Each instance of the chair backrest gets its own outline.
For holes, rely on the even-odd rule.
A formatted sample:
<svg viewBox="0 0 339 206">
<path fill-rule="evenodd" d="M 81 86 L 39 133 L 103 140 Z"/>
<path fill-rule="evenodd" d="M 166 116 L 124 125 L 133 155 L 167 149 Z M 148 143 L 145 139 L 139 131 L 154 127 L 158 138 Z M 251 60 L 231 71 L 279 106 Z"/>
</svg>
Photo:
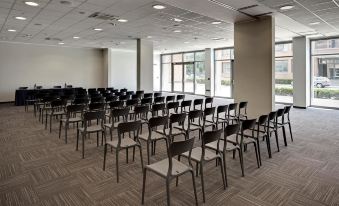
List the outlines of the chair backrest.
<svg viewBox="0 0 339 206">
<path fill-rule="evenodd" d="M 190 100 L 183 100 L 181 103 L 181 110 L 184 111 L 182 110 L 186 108 L 184 107 L 189 107 L 189 111 L 192 104 L 192 101 Z"/>
<path fill-rule="evenodd" d="M 204 118 L 211 115 L 214 117 L 215 111 L 215 107 L 210 107 L 212 108 L 205 108 L 204 113 L 203 114 Z"/>
<path fill-rule="evenodd" d="M 152 112 L 163 111 L 166 109 L 166 104 L 164 103 L 160 103 L 162 104 L 156 104 L 152 105 Z"/>
<path fill-rule="evenodd" d="M 168 117 L 166 116 L 159 116 L 157 117 L 153 117 L 149 119 L 148 125 L 150 129 L 157 128 L 155 127 L 161 126 L 166 127 L 166 126 L 168 122 Z"/>
<path fill-rule="evenodd" d="M 140 99 L 143 97 L 144 93 L 144 91 L 139 90 L 141 91 L 136 91 L 135 95 L 136 94 Z"/>
<path fill-rule="evenodd" d="M 141 99 L 141 105 L 152 104 L 153 99 L 151 98 L 145 98 Z"/>
<path fill-rule="evenodd" d="M 217 107 L 217 114 L 224 113 L 226 113 L 228 109 L 228 105 L 221 105 Z"/>
<path fill-rule="evenodd" d="M 284 113 L 286 114 L 290 112 L 292 106 L 285 106 L 285 110 Z"/>
<path fill-rule="evenodd" d="M 146 105 L 137 105 L 139 106 L 135 106 L 134 108 L 135 118 L 138 114 L 142 114 L 147 115 L 149 110 L 149 107 Z"/>
<path fill-rule="evenodd" d="M 113 101 L 109 103 L 109 105 L 111 109 L 116 108 L 122 108 L 124 106 L 124 102 L 122 101 Z"/>
<path fill-rule="evenodd" d="M 241 111 L 244 110 L 244 114 L 248 113 L 247 112 L 247 108 L 248 102 L 247 101 L 243 101 L 239 103 L 239 109 L 238 114 L 241 114 Z"/>
<path fill-rule="evenodd" d="M 265 125 L 267 123 L 269 116 L 267 115 L 261 115 L 258 119 L 258 125 Z"/>
<path fill-rule="evenodd" d="M 273 112 L 270 112 L 268 116 L 270 121 L 274 121 L 276 119 L 277 113 L 276 111 L 271 111 Z"/>
<path fill-rule="evenodd" d="M 197 118 L 201 119 L 203 116 L 203 112 L 200 110 L 192 110 L 191 112 L 190 110 L 188 116 L 189 120 L 193 120 Z"/>
<path fill-rule="evenodd" d="M 88 91 L 89 94 L 94 93 L 96 92 L 96 88 L 89 88 Z"/>
<path fill-rule="evenodd" d="M 101 96 L 97 96 L 99 97 L 92 97 L 91 99 L 91 103 L 100 103 L 104 102 L 104 98 Z"/>
<path fill-rule="evenodd" d="M 185 95 L 177 95 L 176 97 L 176 101 L 184 100 L 185 99 Z"/>
<path fill-rule="evenodd" d="M 120 101 L 125 101 L 129 99 L 129 95 L 120 95 L 119 98 Z"/>
<path fill-rule="evenodd" d="M 88 99 L 86 98 L 75 98 L 73 102 L 73 104 L 78 105 L 83 104 L 87 104 L 88 103 Z"/>
<path fill-rule="evenodd" d="M 151 93 L 144 93 L 143 99 L 144 98 L 153 98 L 153 94 Z"/>
<path fill-rule="evenodd" d="M 162 95 L 162 93 L 160 92 L 155 92 L 154 94 L 154 98 L 159 97 L 163 96 Z"/>
<path fill-rule="evenodd" d="M 157 103 L 164 103 L 165 99 L 165 97 L 157 96 L 159 97 L 154 97 L 154 101 L 155 105 Z"/>
<path fill-rule="evenodd" d="M 168 154 L 169 168 L 168 166 L 167 176 L 171 176 L 172 172 L 172 168 L 173 164 L 172 162 L 172 158 L 185 152 L 189 152 L 188 159 L 189 164 L 192 165 L 191 162 L 191 154 L 194 143 L 194 138 L 192 138 L 182 141 L 172 142 L 169 147 L 168 150 Z"/>
<path fill-rule="evenodd" d="M 181 113 L 177 114 L 174 114 L 170 115 L 170 124 L 177 123 L 184 123 L 186 118 L 186 113 Z"/>
<path fill-rule="evenodd" d="M 166 103 L 173 101 L 174 103 L 175 99 L 175 96 L 166 96 Z"/>
<path fill-rule="evenodd" d="M 90 103 L 89 105 L 89 109 L 90 111 L 97 110 L 104 110 L 105 106 L 105 104 L 103 103 Z"/>
<path fill-rule="evenodd" d="M 213 97 L 206 97 L 205 100 L 205 105 L 208 104 L 212 104 L 213 102 Z"/>
<path fill-rule="evenodd" d="M 83 118 L 85 122 L 88 121 L 99 119 L 104 120 L 105 118 L 105 112 L 103 111 L 91 111 L 84 113 L 84 114 Z"/>
<path fill-rule="evenodd" d="M 125 87 L 124 89 L 120 89 L 120 92 L 125 93 L 128 91 Z"/>
<path fill-rule="evenodd" d="M 130 122 L 123 122 L 118 125 L 118 138 L 119 136 L 118 143 L 118 148 L 120 145 L 121 139 L 123 134 L 133 132 L 135 137 L 138 137 L 141 126 L 141 121 L 132 121 Z"/>
<path fill-rule="evenodd" d="M 202 137 L 202 147 L 204 148 L 205 145 L 212 142 L 217 141 L 219 140 L 223 131 L 221 128 L 220 130 L 208 131 L 204 132 L 203 136 Z"/>
<path fill-rule="evenodd" d="M 138 99 L 131 99 L 126 101 L 126 106 L 128 107 L 132 106 L 136 106 L 138 103 Z"/>
<path fill-rule="evenodd" d="M 106 102 L 111 102 L 119 100 L 118 99 L 118 97 L 116 96 L 107 96 L 105 99 Z"/>
<path fill-rule="evenodd" d="M 62 88 L 62 86 L 58 85 L 57 86 L 53 86 L 53 88 Z"/>
<path fill-rule="evenodd" d="M 134 94 L 134 91 L 128 91 L 127 90 L 126 95 L 130 96 Z"/>
<path fill-rule="evenodd" d="M 224 130 L 224 139 L 223 144 L 224 142 L 223 152 L 226 152 L 227 146 L 227 137 L 231 136 L 232 135 L 236 135 L 236 143 L 240 143 L 238 141 L 238 136 L 240 128 L 240 124 L 229 124 L 231 125 L 227 125 Z M 219 145 L 218 146 L 219 148 Z"/>
<path fill-rule="evenodd" d="M 228 105 L 228 110 L 229 112 L 234 111 L 236 111 L 238 103 L 232 103 Z"/>
<path fill-rule="evenodd" d="M 249 129 L 253 129 L 256 123 L 256 119 L 250 119 L 248 120 L 243 120 L 241 126 L 241 130 L 242 132 Z"/>
<path fill-rule="evenodd" d="M 277 118 L 278 118 L 284 115 L 285 111 L 285 108 L 280 108 L 282 109 L 278 109 L 277 112 Z"/>
<path fill-rule="evenodd" d="M 70 114 L 78 112 L 82 112 L 81 113 L 84 111 L 85 107 L 84 105 L 68 105 L 66 108 L 67 115 Z"/>
<path fill-rule="evenodd" d="M 177 112 L 179 106 L 179 102 L 171 102 L 167 103 L 167 111 L 172 110 L 170 109 L 174 109 L 175 112 Z"/>
<path fill-rule="evenodd" d="M 194 99 L 193 103 L 194 107 L 193 105 L 194 109 L 196 109 L 196 106 L 200 106 L 200 109 L 202 109 L 203 101 L 205 100 L 201 99 Z"/>
</svg>

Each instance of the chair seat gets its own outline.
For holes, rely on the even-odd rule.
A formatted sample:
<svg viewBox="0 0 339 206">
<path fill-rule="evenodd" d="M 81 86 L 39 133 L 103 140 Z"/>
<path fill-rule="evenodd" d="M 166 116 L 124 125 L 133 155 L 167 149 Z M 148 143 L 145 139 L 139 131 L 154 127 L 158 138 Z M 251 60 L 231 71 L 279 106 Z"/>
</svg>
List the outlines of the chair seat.
<svg viewBox="0 0 339 206">
<path fill-rule="evenodd" d="M 191 124 L 190 125 L 190 131 L 199 130 L 201 129 L 201 127 L 197 125 Z M 174 128 L 181 130 L 183 130 L 182 126 L 174 126 Z M 184 128 L 185 131 L 189 130 L 188 129 L 188 124 L 185 123 Z"/>
<path fill-rule="evenodd" d="M 117 121 L 119 122 L 114 122 L 114 127 L 113 125 L 112 123 L 108 123 L 104 124 L 105 127 L 112 128 L 112 125 L 113 127 L 113 128 L 117 128 L 118 126 L 122 121 Z"/>
<path fill-rule="evenodd" d="M 82 121 L 82 118 L 80 117 L 73 117 L 75 118 L 70 118 L 69 117 L 68 122 L 73 123 L 74 122 L 78 122 Z M 65 118 L 60 120 L 63 122 L 67 122 L 67 119 Z"/>
<path fill-rule="evenodd" d="M 197 162 L 201 162 L 202 149 L 201 147 L 197 147 L 193 149 L 192 150 L 191 155 L 191 159 Z M 220 157 L 215 151 L 211 152 L 213 151 L 207 150 L 205 148 L 205 155 L 204 160 L 206 161 L 210 161 L 215 159 L 219 157 Z M 186 152 L 181 155 L 184 156 L 188 158 L 189 154 L 189 152 Z"/>
<path fill-rule="evenodd" d="M 154 131 L 152 131 L 151 138 L 151 140 L 153 140 L 166 139 L 166 136 L 158 132 Z M 141 134 L 140 133 L 139 138 L 146 141 L 148 140 L 148 133 L 146 134 Z"/>
<path fill-rule="evenodd" d="M 87 128 L 87 132 L 94 132 L 103 131 L 102 127 L 100 126 L 102 125 L 94 125 L 92 126 L 88 126 Z M 84 128 L 82 127 L 80 128 L 79 129 L 80 132 L 84 132 Z"/>
<path fill-rule="evenodd" d="M 132 139 L 127 137 L 121 139 L 120 148 L 127 148 L 132 147 L 138 145 L 138 143 Z M 117 148 L 118 146 L 118 140 L 114 140 L 112 141 L 107 141 L 106 144 L 107 144 L 113 147 L 113 148 Z"/>
<path fill-rule="evenodd" d="M 255 142 L 255 140 L 253 138 L 245 137 L 243 139 L 243 144 L 247 144 Z M 236 137 L 237 136 L 229 136 L 231 137 L 227 137 L 227 141 L 232 143 L 237 144 Z M 239 138 L 238 140 L 240 141 L 240 137 L 237 138 Z"/>
<path fill-rule="evenodd" d="M 183 135 L 185 134 L 182 130 L 175 128 L 173 128 L 172 131 L 172 136 Z M 168 136 L 170 132 L 170 128 L 166 128 L 165 131 L 165 135 L 166 135 Z M 163 134 L 163 130 L 161 129 L 160 129 L 155 132 L 162 134 Z"/>
<path fill-rule="evenodd" d="M 231 151 L 241 148 L 237 145 L 233 145 L 235 144 L 228 143 L 226 147 L 226 151 Z M 217 148 L 218 141 L 213 141 L 215 142 L 212 142 L 208 144 L 206 144 L 206 147 L 214 150 L 217 151 L 218 147 Z M 224 148 L 224 141 L 222 140 L 220 140 L 219 145 L 219 152 L 223 152 Z"/>
<path fill-rule="evenodd" d="M 168 158 L 165 159 L 160 161 L 146 166 L 146 168 L 154 172 L 163 177 L 167 177 L 169 162 Z M 173 158 L 172 159 L 172 170 L 171 175 L 174 176 L 178 176 L 192 170 L 192 168 L 188 166 Z"/>
</svg>

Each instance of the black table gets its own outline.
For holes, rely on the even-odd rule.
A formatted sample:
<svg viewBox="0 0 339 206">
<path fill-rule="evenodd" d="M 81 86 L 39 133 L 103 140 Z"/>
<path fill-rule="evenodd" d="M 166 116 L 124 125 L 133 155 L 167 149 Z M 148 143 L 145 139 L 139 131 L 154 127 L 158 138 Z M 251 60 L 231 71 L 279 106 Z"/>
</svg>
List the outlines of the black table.
<svg viewBox="0 0 339 206">
<path fill-rule="evenodd" d="M 76 96 L 78 90 L 83 88 L 54 88 L 50 89 L 26 89 L 22 90 L 20 89 L 16 90 L 15 95 L 15 105 L 17 106 L 21 106 L 25 105 L 25 101 L 29 95 L 33 93 L 44 92 L 51 92 L 56 93 L 61 96 L 65 94 L 65 91 L 73 90 L 73 92 Z"/>
</svg>

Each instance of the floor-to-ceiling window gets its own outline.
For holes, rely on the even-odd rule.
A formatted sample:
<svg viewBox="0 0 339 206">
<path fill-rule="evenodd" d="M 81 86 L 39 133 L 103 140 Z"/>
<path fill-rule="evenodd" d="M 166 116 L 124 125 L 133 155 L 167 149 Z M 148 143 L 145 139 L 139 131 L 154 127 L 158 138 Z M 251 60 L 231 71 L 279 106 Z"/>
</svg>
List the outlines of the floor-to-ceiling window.
<svg viewBox="0 0 339 206">
<path fill-rule="evenodd" d="M 234 56 L 234 49 L 232 48 L 222 48 L 218 49 L 215 49 L 214 54 L 214 60 L 215 58 L 214 65 L 215 69 L 214 82 L 214 88 L 215 92 L 214 95 L 220 97 L 226 97 L 231 98 L 232 96 L 233 84 L 232 85 L 233 79 L 232 74 Z"/>
<path fill-rule="evenodd" d="M 275 98 L 276 102 L 289 103 L 293 103 L 293 67 L 292 62 L 293 58 L 292 43 L 288 42 L 289 43 L 277 43 L 275 46 Z"/>
<path fill-rule="evenodd" d="M 161 55 L 162 62 L 161 66 L 162 86 L 162 91 L 182 92 L 196 94 L 205 95 L 205 70 L 204 65 L 205 51 L 193 51 L 191 52 L 186 52 L 171 54 L 165 54 Z"/>
<path fill-rule="evenodd" d="M 339 107 L 339 38 L 332 38 L 328 39 L 315 40 L 311 41 L 311 65 L 312 69 L 311 84 L 311 89 L 312 93 L 311 104 L 315 106 L 335 107 Z"/>
</svg>

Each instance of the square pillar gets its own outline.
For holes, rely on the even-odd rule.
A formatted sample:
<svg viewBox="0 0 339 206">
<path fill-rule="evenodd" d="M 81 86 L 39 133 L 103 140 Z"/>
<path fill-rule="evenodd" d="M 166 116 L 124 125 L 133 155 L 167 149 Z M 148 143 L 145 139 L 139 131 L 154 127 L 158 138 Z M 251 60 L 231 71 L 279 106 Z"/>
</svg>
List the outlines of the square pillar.
<svg viewBox="0 0 339 206">
<path fill-rule="evenodd" d="M 235 102 L 248 101 L 248 113 L 250 117 L 255 118 L 260 115 L 267 114 L 273 110 L 275 106 L 274 91 L 274 83 L 275 79 L 274 75 L 275 61 L 275 23 L 273 17 L 266 17 L 253 21 L 235 23 L 234 28 L 234 51 L 235 55 L 234 68 L 234 98 Z"/>
<path fill-rule="evenodd" d="M 205 69 L 205 95 L 208 96 L 213 96 L 214 92 L 214 57 L 213 59 L 214 54 L 213 49 L 209 48 L 206 48 L 205 51 L 205 61 L 204 65 Z"/>
<path fill-rule="evenodd" d="M 299 108 L 307 108 L 310 104 L 310 43 L 309 39 L 304 36 L 300 37 L 294 37 L 293 40 L 293 106 Z"/>
<path fill-rule="evenodd" d="M 137 90 L 143 90 L 146 92 L 153 92 L 153 42 L 145 40 L 139 39 L 137 41 Z"/>
</svg>

